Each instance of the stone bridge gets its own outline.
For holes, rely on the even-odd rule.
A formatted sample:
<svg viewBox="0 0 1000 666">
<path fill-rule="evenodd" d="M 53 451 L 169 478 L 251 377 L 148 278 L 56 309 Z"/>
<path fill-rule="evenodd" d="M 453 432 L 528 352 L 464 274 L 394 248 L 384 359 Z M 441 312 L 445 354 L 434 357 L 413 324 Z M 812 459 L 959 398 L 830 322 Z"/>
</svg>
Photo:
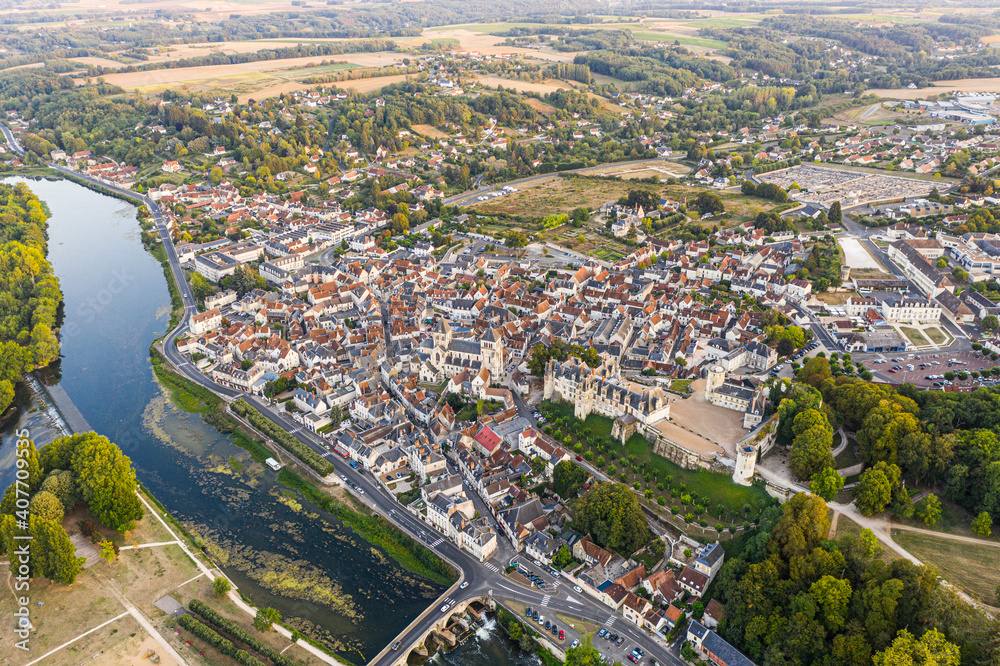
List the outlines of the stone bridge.
<svg viewBox="0 0 1000 666">
<path fill-rule="evenodd" d="M 409 656 L 415 652 L 425 658 L 430 653 L 426 645 L 427 639 L 433 635 L 437 644 L 453 648 L 469 629 L 471 625 L 466 616 L 472 616 L 473 621 L 479 621 L 482 611 L 495 609 L 495 602 L 489 596 L 478 596 L 458 602 L 441 615 L 437 607 L 430 609 L 430 613 L 437 613 L 441 616 L 424 630 L 419 636 L 407 637 L 408 645 L 402 645 L 394 652 L 389 648 L 378 655 L 370 662 L 368 666 L 392 664 L 390 666 L 407 666 Z M 390 661 L 386 658 L 390 655 L 394 655 L 395 659 Z"/>
</svg>

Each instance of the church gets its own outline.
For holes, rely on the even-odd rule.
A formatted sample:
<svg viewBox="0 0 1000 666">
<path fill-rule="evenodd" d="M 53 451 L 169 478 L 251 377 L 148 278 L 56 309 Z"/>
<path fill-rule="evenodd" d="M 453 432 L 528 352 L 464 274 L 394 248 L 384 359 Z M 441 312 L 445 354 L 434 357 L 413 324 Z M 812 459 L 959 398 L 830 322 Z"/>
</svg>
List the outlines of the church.
<svg viewBox="0 0 1000 666">
<path fill-rule="evenodd" d="M 453 377 L 466 370 L 472 376 L 479 374 L 482 369 L 486 369 L 490 376 L 486 383 L 500 382 L 507 364 L 512 359 L 502 336 L 491 327 L 487 327 L 479 339 L 456 337 L 451 325 L 445 321 L 439 321 L 432 335 L 432 346 L 427 356 L 419 366 L 419 377 L 422 382 L 437 383 Z"/>
</svg>

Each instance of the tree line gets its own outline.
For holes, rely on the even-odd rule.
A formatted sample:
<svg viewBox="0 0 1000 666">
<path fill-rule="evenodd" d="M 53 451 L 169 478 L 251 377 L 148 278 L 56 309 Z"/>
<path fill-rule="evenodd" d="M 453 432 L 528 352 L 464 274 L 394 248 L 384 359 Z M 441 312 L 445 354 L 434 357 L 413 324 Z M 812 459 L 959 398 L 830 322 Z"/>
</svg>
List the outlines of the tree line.
<svg viewBox="0 0 1000 666">
<path fill-rule="evenodd" d="M 57 313 L 62 297 L 58 281 L 47 258 L 47 228 L 48 210 L 26 185 L 0 184 L 0 413 L 7 409 L 14 399 L 14 385 L 24 373 L 47 365 L 59 356 L 59 342 L 53 331 L 57 323 Z"/>
</svg>

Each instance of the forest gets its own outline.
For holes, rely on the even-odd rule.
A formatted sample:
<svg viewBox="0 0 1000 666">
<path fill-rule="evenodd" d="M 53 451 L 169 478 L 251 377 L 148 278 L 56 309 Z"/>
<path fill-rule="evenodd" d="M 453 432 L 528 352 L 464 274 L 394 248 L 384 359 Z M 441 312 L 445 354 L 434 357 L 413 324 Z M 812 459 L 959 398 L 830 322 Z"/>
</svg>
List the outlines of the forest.
<svg viewBox="0 0 1000 666">
<path fill-rule="evenodd" d="M 47 227 L 48 211 L 26 185 L 0 183 L 0 412 L 5 411 L 13 401 L 15 385 L 24 373 L 47 365 L 59 356 L 59 342 L 54 333 L 57 322 L 57 311 L 63 299 L 58 281 L 47 258 Z"/>
<path fill-rule="evenodd" d="M 765 508 L 756 531 L 746 540 L 746 549 L 736 557 L 728 558 L 708 594 L 725 604 L 725 615 L 719 633 L 758 664 L 775 665 L 859 666 L 909 664 L 994 664 L 1000 657 L 1000 624 L 965 604 L 953 591 L 940 585 L 933 567 L 916 565 L 905 559 L 884 562 L 879 542 L 871 530 L 861 530 L 861 535 L 827 539 L 830 522 L 822 497 L 800 493 L 784 504 Z"/>
</svg>

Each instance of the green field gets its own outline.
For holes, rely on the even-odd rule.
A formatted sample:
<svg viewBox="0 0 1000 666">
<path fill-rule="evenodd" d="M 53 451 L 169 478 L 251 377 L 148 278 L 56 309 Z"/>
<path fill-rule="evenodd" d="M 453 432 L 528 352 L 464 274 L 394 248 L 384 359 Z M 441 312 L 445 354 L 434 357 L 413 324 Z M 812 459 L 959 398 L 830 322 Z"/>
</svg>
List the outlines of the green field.
<svg viewBox="0 0 1000 666">
<path fill-rule="evenodd" d="M 671 42 L 676 41 L 683 45 L 701 46 L 709 48 L 720 49 L 726 48 L 726 43 L 716 40 L 699 38 L 662 32 L 646 31 L 637 31 L 632 34 L 636 40 L 667 42 Z"/>
<path fill-rule="evenodd" d="M 1000 585 L 1000 548 L 966 543 L 918 533 L 899 530 L 893 532 L 892 538 L 901 546 L 925 563 L 935 566 L 944 578 L 973 596 L 993 605 L 1000 603 L 996 595 L 997 586 Z"/>
</svg>

